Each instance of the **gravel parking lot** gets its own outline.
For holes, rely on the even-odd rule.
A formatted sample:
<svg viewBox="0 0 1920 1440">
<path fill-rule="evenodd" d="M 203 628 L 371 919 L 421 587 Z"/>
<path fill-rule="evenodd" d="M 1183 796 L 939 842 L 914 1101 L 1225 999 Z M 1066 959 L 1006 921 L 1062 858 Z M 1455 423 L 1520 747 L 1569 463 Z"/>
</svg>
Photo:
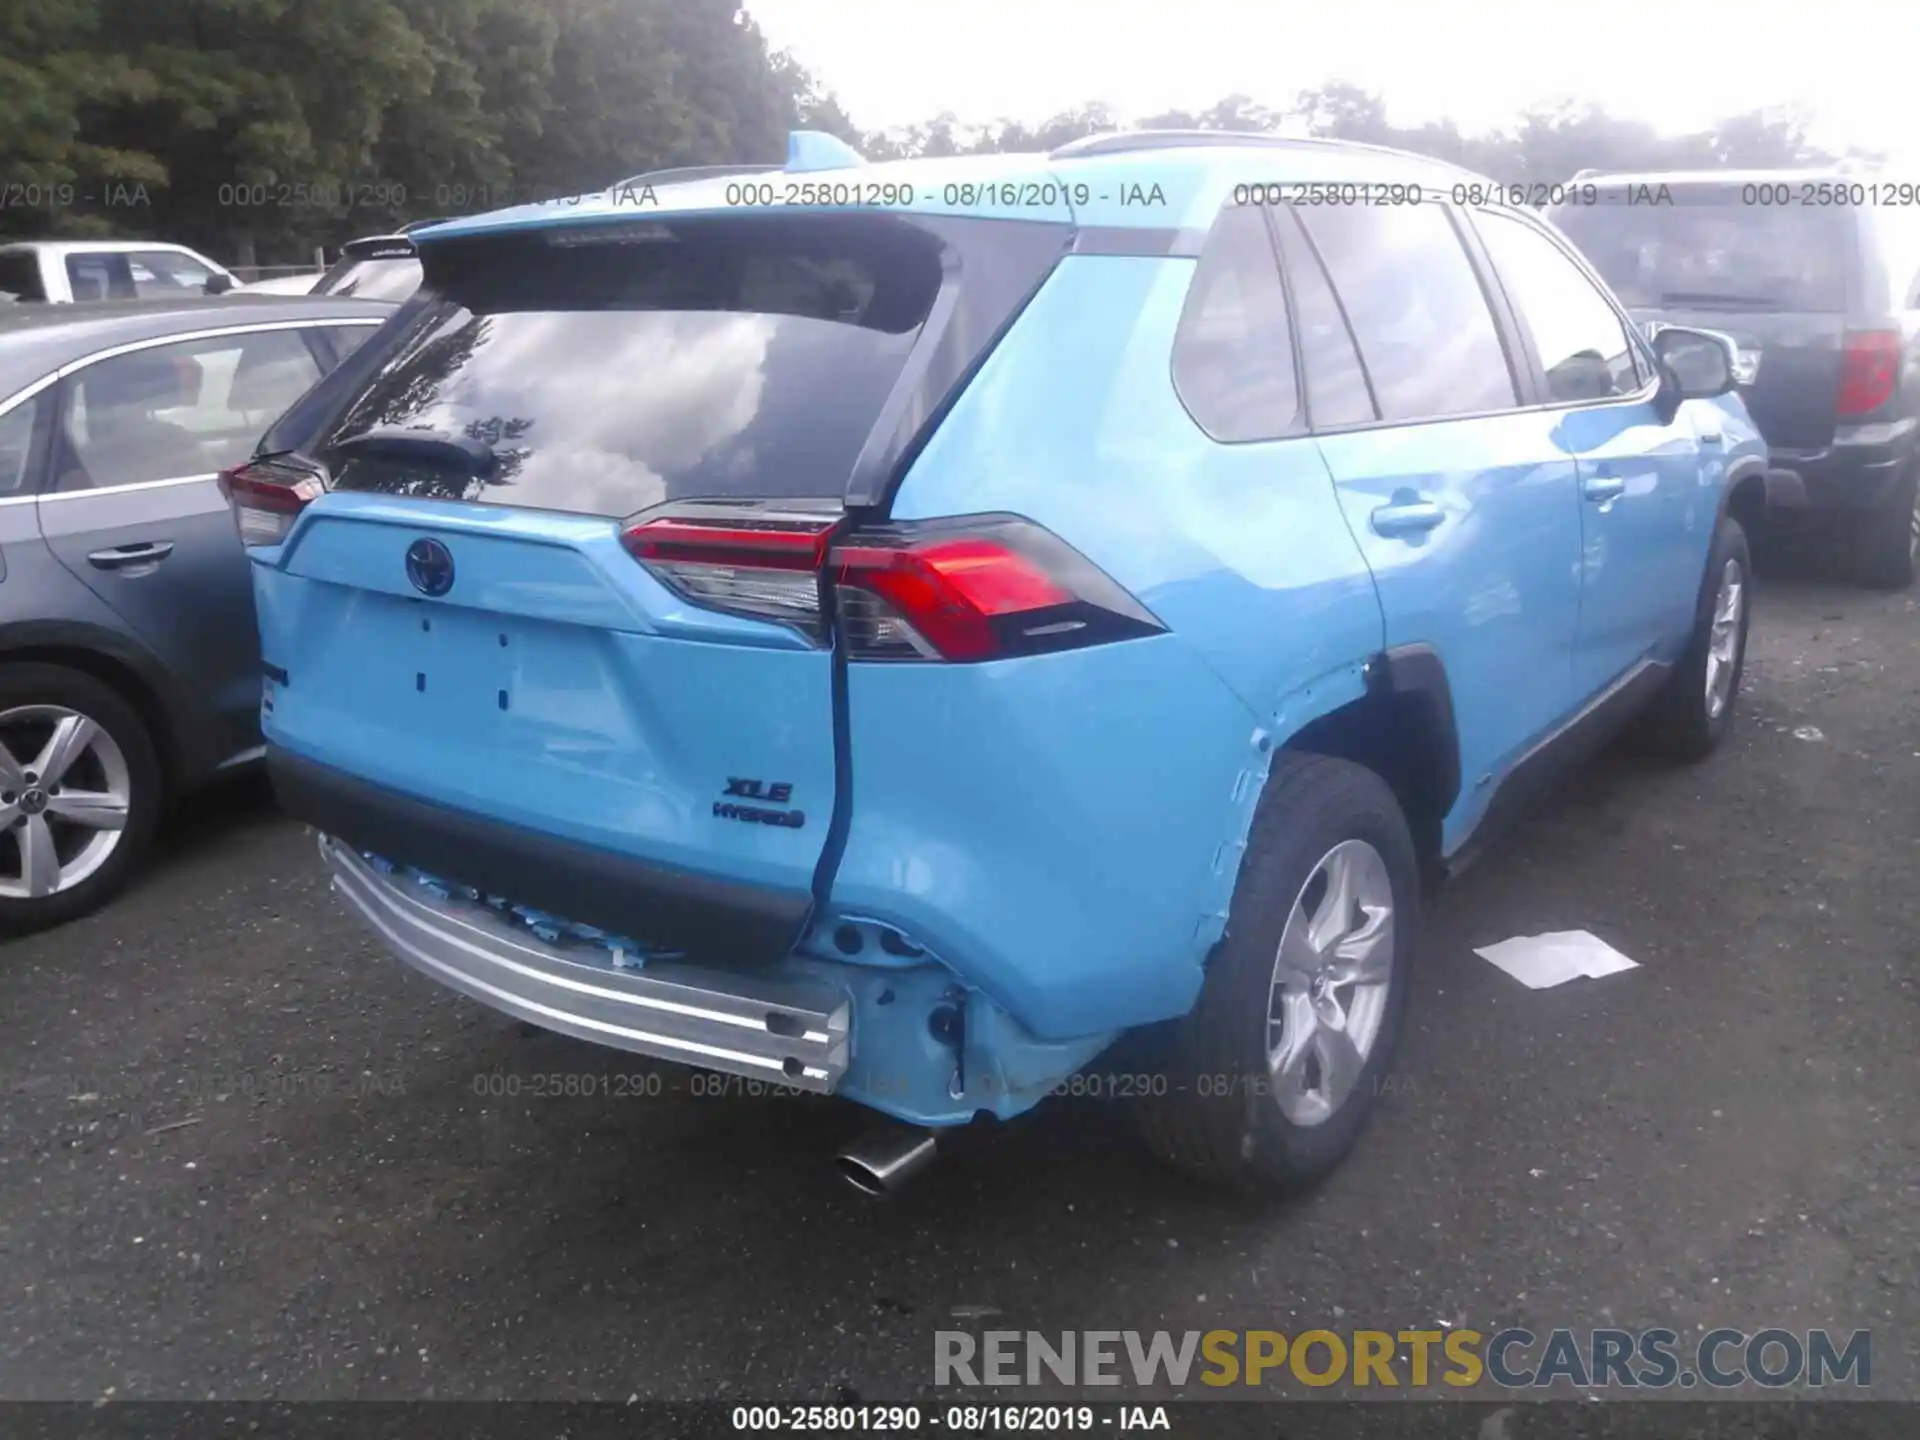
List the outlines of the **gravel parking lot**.
<svg viewBox="0 0 1920 1440">
<path fill-rule="evenodd" d="M 1056 1101 L 1014 1126 L 968 1131 L 916 1187 L 892 1203 L 867 1202 L 833 1174 L 828 1158 L 862 1116 L 830 1102 L 699 1095 L 674 1071 L 658 1095 L 623 1058 L 517 1027 L 418 978 L 381 954 L 327 894 L 309 838 L 249 783 L 202 801 L 169 831 L 148 877 L 104 915 L 5 947 L 0 1152 L 0 1394 L 19 1398 L 898 1397 L 926 1390 L 937 1328 L 1071 1329 L 1467 1325 L 1872 1328 L 1876 1394 L 1920 1398 L 1920 988 L 1920 599 L 1866 595 L 1805 574 L 1762 585 L 1742 718 L 1726 751 L 1695 771 L 1606 756 L 1438 901 L 1393 1091 L 1356 1156 L 1317 1194 L 1276 1210 L 1220 1200 L 1158 1170 L 1133 1143 L 1119 1102 Z M 1522 933 L 1588 927 L 1643 964 L 1630 974 L 1530 993 L 1474 955 L 1471 947 Z"/>
</svg>

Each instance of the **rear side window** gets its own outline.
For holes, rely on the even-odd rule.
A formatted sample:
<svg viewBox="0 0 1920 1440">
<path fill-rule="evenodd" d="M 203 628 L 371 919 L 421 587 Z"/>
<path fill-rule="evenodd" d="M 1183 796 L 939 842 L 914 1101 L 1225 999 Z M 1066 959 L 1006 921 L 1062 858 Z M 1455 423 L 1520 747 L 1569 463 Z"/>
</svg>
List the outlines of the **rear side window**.
<svg viewBox="0 0 1920 1440">
<path fill-rule="evenodd" d="M 39 396 L 16 405 L 0 418 L 0 495 L 16 495 L 27 489 L 35 479 L 37 444 L 42 414 L 51 402 L 49 391 L 43 391 Z"/>
<path fill-rule="evenodd" d="M 1388 206 L 1318 206 L 1300 217 L 1326 265 L 1352 329 L 1384 420 L 1411 421 L 1508 409 L 1518 404 L 1515 387 L 1496 325 L 1477 277 L 1443 204 Z"/>
<path fill-rule="evenodd" d="M 1173 351 L 1173 379 L 1180 397 L 1195 421 L 1216 440 L 1227 442 L 1257 441 L 1299 432 L 1301 419 L 1285 293 L 1265 218 L 1258 207 L 1233 206 L 1223 210 L 1203 248 L 1179 324 Z"/>
<path fill-rule="evenodd" d="M 1634 394 L 1640 386 L 1632 343 L 1615 309 L 1553 241 L 1521 221 L 1492 212 L 1481 212 L 1475 221 L 1500 280 L 1529 334 L 1543 370 L 1552 401 L 1581 402 Z"/>
<path fill-rule="evenodd" d="M 1348 325 L 1320 259 L 1291 207 L 1277 212 L 1276 222 L 1290 283 L 1305 374 L 1309 418 L 1316 429 L 1370 422 L 1378 418 L 1371 390 Z"/>
<path fill-rule="evenodd" d="M 1853 253 L 1853 211 L 1841 206 L 1745 204 L 1740 187 L 1686 187 L 1671 189 L 1668 203 L 1628 202 L 1640 192 L 1602 192 L 1597 204 L 1562 207 L 1551 214 L 1552 221 L 1573 241 L 1625 305 L 1636 307 L 1836 312 L 1846 309 L 1848 257 Z"/>
<path fill-rule="evenodd" d="M 73 299 L 78 302 L 136 298 L 137 292 L 128 258 L 123 253 L 72 253 L 66 258 L 65 266 Z"/>
<path fill-rule="evenodd" d="M 426 255 L 427 289 L 420 314 L 318 444 L 336 488 L 621 516 L 673 498 L 840 498 L 940 288 L 940 246 L 931 236 L 890 216 L 860 215 L 644 222 L 445 242 Z M 341 453 L 336 446 L 376 428 L 400 428 L 480 440 L 494 452 L 487 473 L 472 476 L 422 458 Z"/>
<path fill-rule="evenodd" d="M 88 365 L 70 378 L 61 491 L 133 484 L 210 474 L 245 461 L 263 431 L 321 376 L 320 365 L 298 330 L 275 330 L 149 347 Z"/>
<path fill-rule="evenodd" d="M 40 301 L 46 298 L 45 289 L 41 278 L 39 258 L 33 252 L 0 253 L 0 293 L 8 294 L 21 301 Z"/>
</svg>

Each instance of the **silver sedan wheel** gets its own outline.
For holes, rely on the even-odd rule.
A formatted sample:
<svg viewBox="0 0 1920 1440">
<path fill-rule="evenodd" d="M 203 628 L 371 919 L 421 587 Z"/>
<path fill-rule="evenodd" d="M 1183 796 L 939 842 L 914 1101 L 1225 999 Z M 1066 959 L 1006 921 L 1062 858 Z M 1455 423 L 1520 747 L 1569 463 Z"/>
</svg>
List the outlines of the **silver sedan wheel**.
<svg viewBox="0 0 1920 1440">
<path fill-rule="evenodd" d="M 1382 1029 L 1392 977 L 1395 937 L 1391 883 L 1383 856 L 1365 841 L 1348 840 L 1334 847 L 1315 866 L 1288 916 L 1273 970 L 1267 1028 L 1268 1065 L 1274 1094 L 1285 1118 L 1299 1126 L 1317 1126 L 1332 1117 L 1350 1097 Z"/>
<path fill-rule="evenodd" d="M 28 705 L 0 712 L 0 838 L 0 897 L 18 899 L 55 895 L 81 884 L 100 869 L 120 843 L 130 812 L 131 790 L 128 766 L 121 748 L 103 727 L 83 714 L 58 705 Z"/>
<path fill-rule="evenodd" d="M 1737 560 L 1729 558 L 1723 567 L 1711 622 L 1705 674 L 1706 708 L 1709 719 L 1717 719 L 1730 702 L 1745 605 L 1744 571 Z"/>
</svg>

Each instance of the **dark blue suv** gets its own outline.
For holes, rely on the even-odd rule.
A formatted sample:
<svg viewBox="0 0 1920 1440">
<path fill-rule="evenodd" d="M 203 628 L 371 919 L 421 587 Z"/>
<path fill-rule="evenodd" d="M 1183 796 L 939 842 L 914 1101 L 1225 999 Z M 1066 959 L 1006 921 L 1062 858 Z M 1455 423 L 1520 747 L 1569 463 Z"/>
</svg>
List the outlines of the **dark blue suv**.
<svg viewBox="0 0 1920 1440">
<path fill-rule="evenodd" d="M 839 1093 L 920 1128 L 1024 1111 L 1130 1034 L 1155 1055 L 1135 1090 L 1152 1141 L 1175 1161 L 1228 1182 L 1286 1188 L 1320 1175 L 1352 1145 L 1393 1051 L 1417 945 L 1422 877 L 1458 864 L 1549 773 L 1630 721 L 1649 742 L 1697 759 L 1724 735 L 1738 689 L 1749 609 L 1744 518 L 1762 502 L 1764 450 L 1736 397 L 1724 338 L 1670 327 L 1649 342 L 1559 234 L 1530 214 L 1470 203 L 1482 182 L 1438 164 L 1358 146 L 1179 135 L 1108 136 L 1048 154 L 867 165 L 800 136 L 789 168 L 508 211 L 420 231 L 424 289 L 226 480 L 252 551 L 268 681 L 263 723 L 283 804 L 316 827 L 339 891 L 401 959 L 482 1002 L 551 1030 L 776 1086 Z M 878 1188 L 932 1149 L 906 1127 L 847 1166 Z"/>
</svg>

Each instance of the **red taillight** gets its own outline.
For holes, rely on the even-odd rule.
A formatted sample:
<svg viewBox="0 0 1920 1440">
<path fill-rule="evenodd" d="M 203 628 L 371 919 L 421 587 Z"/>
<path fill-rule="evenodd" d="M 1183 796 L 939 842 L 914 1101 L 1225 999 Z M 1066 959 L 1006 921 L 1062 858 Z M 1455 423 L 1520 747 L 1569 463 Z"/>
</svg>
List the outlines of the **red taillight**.
<svg viewBox="0 0 1920 1440">
<path fill-rule="evenodd" d="M 819 643 L 825 639 L 819 608 L 821 573 L 832 578 L 838 635 L 851 659 L 977 661 L 1072 648 L 1160 632 L 1164 627 L 1120 586 L 1050 532 L 1015 516 L 988 516 L 896 524 L 853 532 L 831 544 L 838 515 L 759 511 L 749 520 L 738 510 L 692 504 L 629 523 L 622 541 L 663 583 L 702 606 L 793 626 Z"/>
<path fill-rule="evenodd" d="M 1004 544 L 975 536 L 886 546 L 855 541 L 835 548 L 831 558 L 852 654 L 875 658 L 937 658 L 958 661 L 989 659 L 1009 649 L 994 622 L 1072 604 L 1075 597 L 1052 580 L 1038 565 Z"/>
<path fill-rule="evenodd" d="M 680 512 L 635 519 L 622 533 L 622 543 L 658 579 L 685 598 L 707 608 L 790 626 L 817 642 L 823 640 L 818 579 L 836 513 L 785 512 L 755 506 L 749 515 L 725 507 L 694 505 Z"/>
<path fill-rule="evenodd" d="M 300 511 L 326 491 L 321 477 L 306 469 L 291 469 L 260 462 L 252 462 L 220 473 L 219 484 L 233 511 L 242 543 L 250 546 L 278 544 L 285 539 Z"/>
<path fill-rule="evenodd" d="M 1860 416 L 1877 410 L 1891 398 L 1898 380 L 1902 344 L 1900 331 L 1894 330 L 1848 331 L 1844 339 L 1836 409 L 1841 416 Z"/>
</svg>

